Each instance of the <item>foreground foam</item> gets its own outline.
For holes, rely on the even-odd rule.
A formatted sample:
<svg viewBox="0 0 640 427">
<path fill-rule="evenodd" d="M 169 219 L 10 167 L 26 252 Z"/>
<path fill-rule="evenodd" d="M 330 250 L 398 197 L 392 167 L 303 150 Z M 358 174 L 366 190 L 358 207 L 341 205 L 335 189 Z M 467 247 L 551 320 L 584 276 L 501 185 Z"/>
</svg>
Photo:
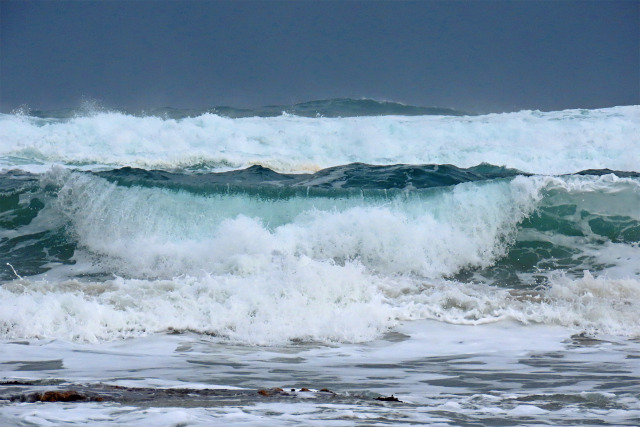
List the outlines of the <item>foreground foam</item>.
<svg viewBox="0 0 640 427">
<path fill-rule="evenodd" d="M 293 263 L 258 275 L 186 277 L 164 280 L 117 279 L 103 282 L 55 282 L 18 280 L 1 286 L 0 293 L 5 308 L 0 315 L 0 336 L 4 339 L 54 338 L 95 342 L 172 331 L 190 331 L 214 336 L 231 342 L 264 345 L 278 345 L 293 341 L 322 342 L 354 342 L 369 341 L 405 320 L 432 319 L 454 324 L 475 325 L 508 320 L 566 326 L 578 332 L 640 337 L 640 281 L 594 278 L 587 271 L 582 279 L 557 278 L 550 287 L 533 292 L 516 292 L 484 285 L 473 285 L 454 282 L 427 283 L 406 277 L 382 277 L 367 273 L 362 266 L 353 264 L 338 266 L 302 258 Z"/>
<path fill-rule="evenodd" d="M 190 331 L 224 337 L 236 342 L 271 345 L 294 340 L 331 342 L 371 340 L 395 321 L 392 307 L 380 301 L 385 298 L 377 289 L 375 282 L 380 280 L 366 274 L 361 266 L 353 265 L 338 266 L 316 262 L 303 257 L 284 266 L 275 266 L 259 275 L 242 276 L 230 275 L 176 278 L 172 280 L 151 280 L 117 279 L 100 283 L 67 282 L 59 283 L 19 281 L 1 286 L 0 293 L 5 300 L 7 309 L 0 315 L 0 332 L 3 337 L 56 337 L 68 340 L 107 340 L 173 330 Z"/>
</svg>

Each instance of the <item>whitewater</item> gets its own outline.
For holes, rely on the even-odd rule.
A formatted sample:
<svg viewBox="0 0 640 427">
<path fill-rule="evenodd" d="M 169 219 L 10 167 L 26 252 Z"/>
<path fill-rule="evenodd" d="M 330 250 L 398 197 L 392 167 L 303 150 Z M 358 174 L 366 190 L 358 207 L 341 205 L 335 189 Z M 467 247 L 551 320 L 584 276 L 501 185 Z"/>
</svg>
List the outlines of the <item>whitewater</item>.
<svg viewBox="0 0 640 427">
<path fill-rule="evenodd" d="M 256 164 L 281 172 L 306 172 L 356 162 L 371 164 L 452 164 L 459 167 L 470 167 L 483 163 L 506 166 L 530 173 L 545 174 L 563 174 L 588 169 L 637 170 L 640 156 L 636 146 L 640 111 L 636 105 L 598 110 L 570 110 L 548 113 L 533 111 L 475 116 L 378 116 L 310 118 L 285 114 L 275 117 L 255 117 L 231 118 L 209 113 L 181 119 L 152 116 L 137 116 L 114 112 L 95 112 L 89 115 L 62 119 L 5 114 L 0 116 L 0 166 L 7 167 L 16 164 L 40 165 L 63 164 L 80 167 L 107 167 L 130 166 L 151 169 L 190 169 L 223 170 L 243 168 Z"/>
<path fill-rule="evenodd" d="M 535 111 L 480 115 L 367 100 L 330 100 L 258 110 L 161 110 L 144 113 L 101 111 L 16 112 L 0 115 L 0 419 L 6 425 L 109 424 L 207 425 L 213 422 L 332 425 L 356 424 L 507 425 L 636 425 L 640 416 L 640 139 L 640 105 L 591 110 Z M 44 392 L 74 392 L 73 402 L 47 403 Z"/>
</svg>

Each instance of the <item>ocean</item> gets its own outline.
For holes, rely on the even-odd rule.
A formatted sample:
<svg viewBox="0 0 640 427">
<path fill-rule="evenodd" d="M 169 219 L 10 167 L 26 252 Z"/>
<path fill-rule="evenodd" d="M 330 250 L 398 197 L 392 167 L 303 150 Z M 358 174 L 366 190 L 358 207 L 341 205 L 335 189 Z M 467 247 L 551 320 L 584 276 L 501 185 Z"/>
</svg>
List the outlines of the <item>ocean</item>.
<svg viewBox="0 0 640 427">
<path fill-rule="evenodd" d="M 0 113 L 0 424 L 5 425 L 246 425 L 425 425 L 450 426 L 581 425 L 638 425 L 640 418 L 640 106 L 544 112 L 532 111 L 482 115 L 369 100 L 340 99 L 254 109 L 160 109 L 130 112 L 89 109 Z"/>
</svg>

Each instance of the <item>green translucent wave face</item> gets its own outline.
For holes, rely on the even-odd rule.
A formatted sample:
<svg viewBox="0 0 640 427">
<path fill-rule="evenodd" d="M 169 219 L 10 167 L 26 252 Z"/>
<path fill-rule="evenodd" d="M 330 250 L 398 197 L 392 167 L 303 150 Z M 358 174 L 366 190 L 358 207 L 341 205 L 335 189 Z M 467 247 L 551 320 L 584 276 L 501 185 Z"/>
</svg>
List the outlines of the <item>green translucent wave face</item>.
<svg viewBox="0 0 640 427">
<path fill-rule="evenodd" d="M 489 280 L 501 285 L 510 286 L 517 284 L 521 286 L 542 285 L 548 283 L 549 273 L 561 271 L 580 278 L 584 270 L 596 272 L 615 267 L 618 262 L 628 262 L 640 247 L 640 193 L 637 186 L 631 186 L 621 191 L 601 191 L 573 194 L 557 189 L 546 192 L 545 197 L 537 210 L 520 224 L 517 238 L 506 256 L 488 268 L 474 271 L 470 270 L 461 272 L 458 278 L 466 280 Z M 603 258 L 598 256 L 614 250 L 619 251 L 620 255 Z M 631 271 L 631 274 L 638 275 L 638 271 Z M 625 258 L 624 254 L 632 254 Z"/>
<path fill-rule="evenodd" d="M 9 263 L 20 276 L 30 276 L 45 273 L 54 265 L 73 263 L 72 259 L 76 246 L 75 242 L 67 237 L 64 224 L 47 210 L 46 205 L 51 203 L 52 196 L 32 188 L 6 194 L 0 194 L 0 259 L 4 260 L 0 268 L 0 280 L 9 280 L 15 278 L 15 272 L 6 264 Z"/>
<path fill-rule="evenodd" d="M 535 210 L 519 223 L 514 236 L 508 236 L 507 252 L 486 268 L 464 268 L 451 278 L 463 281 L 486 281 L 509 287 L 531 287 L 547 283 L 550 273 L 559 270 L 579 276 L 584 269 L 596 272 L 615 267 L 617 260 L 601 256 L 613 248 L 623 252 L 636 250 L 640 244 L 640 196 L 636 185 L 614 184 L 610 188 L 574 190 L 552 186 L 544 190 Z M 253 186 L 250 190 L 239 188 L 234 190 L 196 191 L 185 193 L 184 188 L 172 189 L 144 181 L 123 183 L 111 176 L 119 196 L 106 205 L 122 202 L 122 209 L 128 205 L 120 199 L 145 189 L 141 196 L 150 204 L 156 199 L 179 207 L 195 200 L 204 207 L 214 207 L 216 211 L 191 211 L 197 207 L 182 206 L 185 217 L 174 217 L 180 223 L 191 215 L 193 230 L 185 228 L 183 233 L 197 235 L 201 223 L 196 215 L 208 215 L 213 227 L 221 221 L 242 215 L 259 219 L 265 229 L 272 233 L 278 228 L 313 212 L 343 212 L 356 207 L 388 207 L 400 212 L 412 222 L 428 210 L 437 218 L 445 219 L 452 212 L 436 208 L 436 201 L 450 196 L 459 186 L 448 186 L 419 190 L 336 188 L 317 188 L 311 191 L 303 187 L 280 188 Z M 44 273 L 55 266 L 74 263 L 79 244 L 71 231 L 73 224 L 59 212 L 58 187 L 42 183 L 37 177 L 26 174 L 22 176 L 4 176 L 0 183 L 0 259 L 11 264 L 19 275 L 28 276 Z M 16 277 L 8 266 L 1 265 L 0 280 L 10 280 Z M 507 184 L 511 178 L 501 178 L 491 182 Z M 358 259 L 359 253 L 352 253 L 352 259 Z M 103 193 L 99 192 L 90 197 L 98 197 Z M 343 259 L 334 259 L 339 264 Z M 477 191 L 482 191 L 483 183 Z"/>
</svg>

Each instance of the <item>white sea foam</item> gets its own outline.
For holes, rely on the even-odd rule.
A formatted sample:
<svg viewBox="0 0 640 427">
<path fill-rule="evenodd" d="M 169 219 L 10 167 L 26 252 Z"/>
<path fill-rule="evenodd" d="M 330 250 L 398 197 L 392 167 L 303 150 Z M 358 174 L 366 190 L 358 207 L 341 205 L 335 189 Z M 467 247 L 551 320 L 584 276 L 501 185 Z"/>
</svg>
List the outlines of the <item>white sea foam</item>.
<svg viewBox="0 0 640 427">
<path fill-rule="evenodd" d="M 514 319 L 526 324 L 532 323 L 557 324 L 596 334 L 600 333 L 636 337 L 640 336 L 640 279 L 619 279 L 595 278 L 586 270 L 582 278 L 573 279 L 560 274 L 552 278 L 549 287 L 531 291 L 517 291 L 486 286 L 447 282 L 421 288 L 419 292 L 404 292 L 411 295 L 416 312 L 411 315 L 421 318 L 430 318 L 457 324 L 475 325 L 509 319 Z M 398 296 L 400 300 L 407 296 Z M 407 304 L 413 303 L 407 299 Z"/>
<path fill-rule="evenodd" d="M 243 195 L 206 197 L 160 189 L 122 187 L 91 175 L 55 170 L 43 180 L 55 181 L 60 188 L 55 206 L 69 221 L 80 247 L 100 256 L 100 262 L 108 272 L 141 278 L 170 278 L 184 273 L 193 274 L 199 271 L 216 274 L 257 274 L 277 264 L 285 266 L 306 257 L 316 262 L 340 264 L 356 261 L 372 271 L 388 274 L 415 274 L 429 278 L 437 278 L 455 273 L 466 266 L 486 267 L 503 255 L 514 238 L 517 224 L 536 208 L 545 178 L 519 178 L 509 181 L 461 184 L 453 188 L 387 200 L 296 198 L 292 200 L 264 200 Z"/>
<path fill-rule="evenodd" d="M 57 198 L 39 216 L 43 222 L 48 218 L 65 221 L 78 246 L 75 265 L 55 268 L 44 277 L 18 280 L 0 286 L 3 310 L 0 314 L 0 334 L 6 338 L 44 337 L 96 341 L 174 330 L 190 330 L 224 337 L 234 342 L 276 344 L 294 340 L 333 342 L 370 340 L 404 320 L 433 319 L 459 324 L 479 324 L 511 319 L 526 323 L 558 324 L 590 332 L 640 336 L 640 282 L 626 266 L 626 277 L 593 277 L 587 272 L 580 278 L 551 273 L 549 288 L 523 292 L 479 284 L 461 283 L 445 279 L 465 268 L 491 266 L 504 255 L 516 237 L 518 224 L 540 206 L 544 194 L 554 191 L 589 191 L 604 194 L 614 186 L 634 186 L 636 181 L 600 178 L 595 185 L 589 177 L 520 177 L 510 180 L 465 184 L 387 200 L 304 198 L 265 200 L 243 195 L 205 196 L 154 188 L 122 187 L 92 175 L 55 169 L 43 178 L 43 185 L 53 184 L 59 189 Z M 116 274 L 117 279 L 95 282 L 63 278 L 80 277 L 83 273 Z M 638 257 L 636 246 L 619 244 L 617 254 Z M 611 214 L 626 213 L 619 205 Z"/>
<path fill-rule="evenodd" d="M 45 276 L 15 280 L 0 287 L 3 309 L 0 315 L 0 336 L 7 338 L 61 338 L 69 340 L 98 341 L 175 330 L 188 330 L 220 336 L 233 342 L 271 345 L 296 340 L 331 342 L 369 341 L 405 320 L 426 319 L 474 325 L 510 319 L 525 323 L 557 324 L 594 333 L 640 336 L 640 283 L 632 268 L 623 267 L 619 277 L 549 274 L 549 287 L 527 292 L 481 284 L 463 283 L 445 279 L 467 267 L 488 267 L 504 256 L 517 237 L 519 223 L 545 204 L 564 204 L 566 193 L 576 193 L 590 210 L 589 196 L 594 195 L 607 215 L 637 215 L 633 209 L 638 180 L 610 177 L 522 177 L 415 192 L 391 199 L 361 198 L 340 199 L 299 197 L 283 200 L 260 199 L 246 195 L 205 196 L 163 189 L 119 186 L 93 175 L 54 169 L 42 178 L 42 185 L 58 187 L 58 194 L 38 216 L 40 222 L 64 223 L 78 246 L 75 265 L 53 268 Z M 639 257 L 637 244 L 610 243 L 620 256 Z M 622 189 L 627 202 L 612 207 L 599 197 Z M 85 272 L 118 277 L 98 282 L 77 280 Z"/>
<path fill-rule="evenodd" d="M 434 116 L 401 117 L 396 116 L 346 118 L 304 118 L 286 115 L 280 117 L 231 119 L 209 114 L 180 120 L 130 116 L 118 113 L 102 113 L 65 120 L 39 119 L 16 115 L 0 115 L 0 166 L 49 164 L 129 166 L 162 168 L 199 167 L 218 169 L 239 168 L 258 163 L 280 171 L 307 171 L 359 161 L 374 164 L 453 164 L 460 167 L 470 167 L 483 162 L 517 168 L 527 172 L 546 174 L 570 173 L 589 168 L 605 168 L 637 171 L 640 164 L 640 106 L 629 106 L 595 110 L 572 110 L 544 113 L 534 111 L 466 117 Z"/>
<path fill-rule="evenodd" d="M 116 279 L 97 283 L 75 281 L 57 282 L 18 280 L 4 284 L 0 289 L 4 309 L 0 315 L 0 334 L 4 339 L 47 338 L 86 341 L 102 341 L 176 330 L 210 334 L 237 343 L 276 345 L 295 340 L 329 342 L 354 342 L 369 341 L 405 320 L 432 319 L 465 326 L 513 320 L 526 324 L 540 323 L 565 326 L 577 332 L 640 337 L 640 281 L 635 279 L 617 280 L 592 277 L 587 271 L 581 279 L 557 277 L 548 288 L 532 291 L 517 291 L 450 281 L 428 282 L 411 277 L 383 276 L 369 273 L 359 264 L 339 266 L 302 257 L 283 266 L 275 266 L 258 274 L 192 277 L 186 276 L 165 280 Z"/>
</svg>

